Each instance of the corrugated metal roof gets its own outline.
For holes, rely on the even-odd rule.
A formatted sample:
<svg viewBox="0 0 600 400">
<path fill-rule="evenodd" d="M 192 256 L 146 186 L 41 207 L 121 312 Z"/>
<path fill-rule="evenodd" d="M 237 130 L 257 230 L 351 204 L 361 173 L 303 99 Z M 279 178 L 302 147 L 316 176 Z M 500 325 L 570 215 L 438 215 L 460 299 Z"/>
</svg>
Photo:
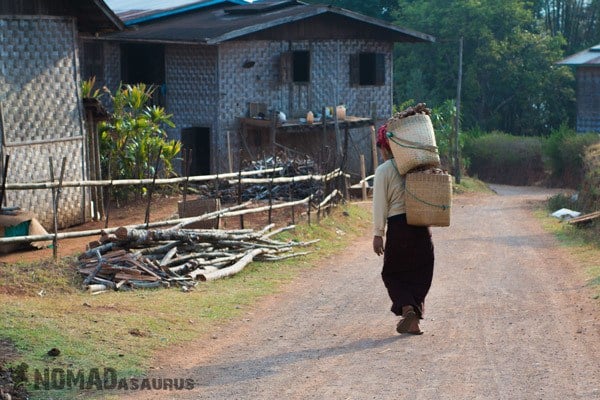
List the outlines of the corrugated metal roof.
<svg viewBox="0 0 600 400">
<path fill-rule="evenodd" d="M 588 65 L 600 65 L 600 44 L 599 44 L 570 56 L 564 59 L 556 64 L 563 65 L 583 66 Z"/>
<path fill-rule="evenodd" d="M 387 22 L 333 6 L 311 5 L 293 0 L 285 1 L 266 1 L 253 5 L 249 4 L 233 7 L 229 5 L 196 10 L 140 24 L 131 30 L 109 35 L 104 38 L 112 40 L 157 42 L 197 43 L 214 44 L 243 37 L 255 33 L 320 16 L 333 16 L 344 21 L 341 26 L 349 27 L 354 38 L 360 39 L 364 37 L 364 26 L 377 31 L 385 40 L 393 42 L 434 42 L 435 38 L 426 34 L 396 26 Z"/>
<path fill-rule="evenodd" d="M 111 9 L 128 25 L 145 22 L 164 17 L 216 5 L 223 4 L 235 5 L 240 4 L 245 4 L 246 0 L 105 0 Z"/>
</svg>

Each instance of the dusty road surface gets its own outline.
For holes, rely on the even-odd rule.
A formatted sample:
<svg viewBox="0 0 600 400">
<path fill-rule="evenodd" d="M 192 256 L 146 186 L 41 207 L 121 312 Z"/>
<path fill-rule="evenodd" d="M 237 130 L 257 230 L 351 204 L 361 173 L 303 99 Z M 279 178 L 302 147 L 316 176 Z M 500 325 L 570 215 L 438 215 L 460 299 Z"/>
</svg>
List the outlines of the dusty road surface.
<svg viewBox="0 0 600 400">
<path fill-rule="evenodd" d="M 194 380 L 194 389 L 184 391 L 155 390 L 131 393 L 129 398 L 174 399 L 491 399 L 600 399 L 600 304 L 585 285 L 585 276 L 532 215 L 531 201 L 548 197 L 545 191 L 496 186 L 497 195 L 462 196 L 455 199 L 451 227 L 433 229 L 436 258 L 436 271 L 426 310 L 422 336 L 402 336 L 394 333 L 396 319 L 389 311 L 390 304 L 379 276 L 382 260 L 372 252 L 370 232 L 342 255 L 325 261 L 318 269 L 309 271 L 279 293 L 247 312 L 244 318 L 218 330 L 210 337 L 157 357 L 153 376 L 161 378 L 186 378 Z"/>
</svg>

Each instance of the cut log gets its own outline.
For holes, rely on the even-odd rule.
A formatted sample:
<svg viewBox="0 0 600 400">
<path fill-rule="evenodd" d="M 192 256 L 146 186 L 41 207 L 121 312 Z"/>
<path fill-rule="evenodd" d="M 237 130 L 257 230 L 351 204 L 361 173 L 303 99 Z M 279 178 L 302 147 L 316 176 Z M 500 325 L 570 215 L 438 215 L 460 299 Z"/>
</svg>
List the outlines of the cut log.
<svg viewBox="0 0 600 400">
<path fill-rule="evenodd" d="M 253 261 L 254 257 L 267 251 L 263 248 L 259 248 L 250 251 L 244 255 L 241 259 L 231 266 L 209 273 L 199 274 L 198 277 L 201 281 L 210 281 L 237 274 Z"/>
<path fill-rule="evenodd" d="M 567 220 L 568 225 L 569 224 L 577 224 L 587 222 L 589 222 L 595 219 L 600 218 L 600 211 L 595 211 L 597 212 L 590 213 L 583 215 Z"/>
</svg>

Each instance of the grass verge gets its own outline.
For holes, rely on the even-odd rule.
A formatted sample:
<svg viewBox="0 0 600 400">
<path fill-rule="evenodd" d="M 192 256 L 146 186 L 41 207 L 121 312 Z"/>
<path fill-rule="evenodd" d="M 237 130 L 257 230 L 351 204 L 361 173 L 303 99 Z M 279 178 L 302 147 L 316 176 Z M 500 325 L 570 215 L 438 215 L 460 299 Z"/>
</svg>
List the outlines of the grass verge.
<svg viewBox="0 0 600 400">
<path fill-rule="evenodd" d="M 462 177 L 459 185 L 454 179 L 452 186 L 454 194 L 477 193 L 488 193 L 492 194 L 493 192 L 485 183 L 476 178 L 468 177 Z"/>
<path fill-rule="evenodd" d="M 238 317 L 262 297 L 276 292 L 303 270 L 316 267 L 323 258 L 339 252 L 354 240 L 366 233 L 371 224 L 370 209 L 364 205 L 349 204 L 336 208 L 329 217 L 311 225 L 299 224 L 294 231 L 281 233 L 280 238 L 303 241 L 322 239 L 308 249 L 313 254 L 278 262 L 254 262 L 236 276 L 208 283 L 201 283 L 192 292 L 183 292 L 177 289 L 141 290 L 130 292 L 114 292 L 93 296 L 78 289 L 80 281 L 72 262 L 65 260 L 58 264 L 27 264 L 5 265 L 0 269 L 0 302 L 4 305 L 0 310 L 0 339 L 9 339 L 15 346 L 19 356 L 10 363 L 14 366 L 27 364 L 27 387 L 32 399 L 57 399 L 92 398 L 97 395 L 106 371 L 115 371 L 119 380 L 142 375 L 149 369 L 152 356 L 158 351 L 172 345 L 183 343 L 209 334 L 214 326 Z M 47 352 L 53 348 L 60 350 L 60 356 L 50 357 Z M 80 378 L 77 371 L 83 371 L 85 380 L 73 382 L 73 378 Z M 86 385 L 93 390 L 86 392 Z"/>
<path fill-rule="evenodd" d="M 600 238 L 593 227 L 577 227 L 561 222 L 553 217 L 549 216 L 549 212 L 545 207 L 541 207 L 534 212 L 541 222 L 545 230 L 552 233 L 565 248 L 567 248 L 572 257 L 585 267 L 585 271 L 587 278 L 587 284 L 595 291 L 594 299 L 600 299 Z"/>
</svg>

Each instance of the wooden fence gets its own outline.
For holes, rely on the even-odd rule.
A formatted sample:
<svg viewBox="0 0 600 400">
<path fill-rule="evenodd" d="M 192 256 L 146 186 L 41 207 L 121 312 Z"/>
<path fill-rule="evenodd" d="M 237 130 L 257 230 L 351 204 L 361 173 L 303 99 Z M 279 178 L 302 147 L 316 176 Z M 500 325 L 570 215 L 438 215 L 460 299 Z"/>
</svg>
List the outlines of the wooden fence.
<svg viewBox="0 0 600 400">
<path fill-rule="evenodd" d="M 319 183 L 319 196 L 315 192 L 300 200 L 292 200 L 282 203 L 274 204 L 273 199 L 269 196 L 268 205 L 260 207 L 249 207 L 251 202 L 243 203 L 238 195 L 238 204 L 221 210 L 194 217 L 182 218 L 153 222 L 149 222 L 149 211 L 151 203 L 152 190 L 148 191 L 148 203 L 145 223 L 128 227 L 145 229 L 164 226 L 183 227 L 195 222 L 213 219 L 247 215 L 253 213 L 268 213 L 269 219 L 267 223 L 271 224 L 271 212 L 276 209 L 305 206 L 309 224 L 313 213 L 318 219 L 342 198 L 348 198 L 348 175 L 337 169 L 327 174 L 319 175 L 307 175 L 288 177 L 277 177 L 273 175 L 281 170 L 281 167 L 262 170 L 250 171 L 240 171 L 235 173 L 163 179 L 140 179 L 101 181 L 69 181 L 55 180 L 48 182 L 26 183 L 5 183 L 4 187 L 5 191 L 16 190 L 52 190 L 60 193 L 61 188 L 70 187 L 101 187 L 110 188 L 118 186 L 133 185 L 149 186 L 178 184 L 183 183 L 187 186 L 191 182 L 202 182 L 215 181 L 218 186 L 219 180 L 226 180 L 229 185 L 237 185 L 238 192 L 246 185 L 268 184 L 269 185 L 287 183 L 291 185 L 302 182 L 311 181 Z M 116 232 L 117 227 L 82 231 L 76 231 L 59 233 L 55 223 L 54 232 L 44 235 L 37 235 L 6 237 L 0 238 L 0 245 L 6 244 L 27 243 L 53 240 L 56 258 L 56 245 L 58 240 L 85 237 Z M 251 176 L 269 174 L 271 177 L 251 178 Z M 56 217 L 57 209 L 56 204 L 53 208 Z"/>
</svg>

